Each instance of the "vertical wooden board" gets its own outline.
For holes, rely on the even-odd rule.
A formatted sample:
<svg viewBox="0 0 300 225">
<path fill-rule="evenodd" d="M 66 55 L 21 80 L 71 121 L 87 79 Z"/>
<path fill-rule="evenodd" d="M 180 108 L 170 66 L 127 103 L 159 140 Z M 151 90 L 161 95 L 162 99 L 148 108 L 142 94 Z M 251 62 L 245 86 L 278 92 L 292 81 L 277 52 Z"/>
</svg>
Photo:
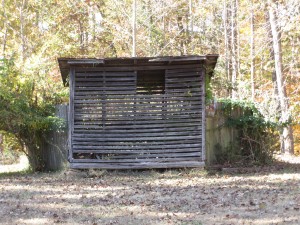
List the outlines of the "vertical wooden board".
<svg viewBox="0 0 300 225">
<path fill-rule="evenodd" d="M 71 163 L 73 159 L 73 147 L 72 138 L 74 131 L 74 108 L 75 82 L 75 70 L 76 69 L 72 68 L 70 70 L 70 76 L 69 74 L 70 79 L 69 83 L 70 93 L 69 112 L 68 120 L 69 134 L 69 152 L 68 159 Z"/>
<path fill-rule="evenodd" d="M 205 88 L 206 90 L 205 84 L 205 80 L 206 72 L 205 68 L 202 68 L 201 74 L 203 78 L 202 79 L 202 112 L 202 160 L 205 161 L 206 159 L 206 147 L 205 143 L 206 139 L 205 135 L 206 131 L 206 122 L 205 99 Z"/>
</svg>

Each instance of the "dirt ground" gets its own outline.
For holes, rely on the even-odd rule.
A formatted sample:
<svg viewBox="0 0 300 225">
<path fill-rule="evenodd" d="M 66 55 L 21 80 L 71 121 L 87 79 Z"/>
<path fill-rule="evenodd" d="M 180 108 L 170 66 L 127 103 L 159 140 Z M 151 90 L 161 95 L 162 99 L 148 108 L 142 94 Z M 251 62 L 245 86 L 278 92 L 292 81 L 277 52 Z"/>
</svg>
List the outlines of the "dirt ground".
<svg viewBox="0 0 300 225">
<path fill-rule="evenodd" d="M 57 173 L 45 173 L 21 175 L 10 175 L 4 174 L 0 175 L 0 224 L 73 224 L 89 224 L 93 225 L 112 224 L 182 224 L 198 224 L 300 224 L 300 164 L 291 165 L 281 164 L 269 167 L 234 170 L 230 169 L 222 172 L 209 172 L 197 169 L 187 170 L 145 171 L 87 171 L 83 172 L 69 171 Z"/>
</svg>

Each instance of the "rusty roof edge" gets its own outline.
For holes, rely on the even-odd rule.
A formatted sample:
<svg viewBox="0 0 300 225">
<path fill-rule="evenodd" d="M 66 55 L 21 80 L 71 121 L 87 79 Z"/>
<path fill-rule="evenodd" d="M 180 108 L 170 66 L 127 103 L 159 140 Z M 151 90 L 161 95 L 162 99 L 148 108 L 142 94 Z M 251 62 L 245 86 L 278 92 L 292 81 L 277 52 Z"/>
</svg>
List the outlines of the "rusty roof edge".
<svg viewBox="0 0 300 225">
<path fill-rule="evenodd" d="M 68 60 L 67 62 L 69 65 L 84 64 L 104 64 L 104 59 L 70 59 L 72 60 Z"/>
<path fill-rule="evenodd" d="M 193 55 L 191 56 L 171 56 L 161 57 L 157 57 L 147 60 L 150 62 L 158 62 L 175 61 L 194 61 L 205 60 L 206 58 L 206 56 L 204 55 Z"/>
<path fill-rule="evenodd" d="M 217 54 L 210 54 L 206 55 L 205 65 L 206 69 L 206 73 L 211 76 L 213 76 L 214 70 L 217 63 L 217 62 L 219 55 Z"/>
</svg>

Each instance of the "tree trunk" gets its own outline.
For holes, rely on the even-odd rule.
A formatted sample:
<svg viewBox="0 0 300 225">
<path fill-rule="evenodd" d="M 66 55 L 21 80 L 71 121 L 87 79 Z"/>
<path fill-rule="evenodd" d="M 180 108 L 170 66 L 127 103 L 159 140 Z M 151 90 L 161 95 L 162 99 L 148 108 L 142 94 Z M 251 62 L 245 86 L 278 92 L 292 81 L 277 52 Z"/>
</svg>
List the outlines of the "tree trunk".
<svg viewBox="0 0 300 225">
<path fill-rule="evenodd" d="M 189 0 L 189 29 L 187 29 L 188 34 L 187 34 L 188 39 L 187 39 L 188 41 L 189 49 L 188 53 L 191 54 L 194 52 L 194 47 L 193 43 L 194 37 L 194 23 L 193 6 L 193 1 L 191 0 Z"/>
<path fill-rule="evenodd" d="M 281 47 L 280 32 L 276 20 L 275 4 L 270 1 L 269 10 L 269 16 L 272 35 L 273 41 L 273 46 L 275 62 L 276 80 L 278 91 L 278 95 L 280 106 L 280 119 L 283 124 L 282 133 L 282 141 L 281 139 L 282 152 L 286 154 L 294 154 L 294 147 L 293 132 L 292 127 L 289 123 L 291 118 L 290 117 L 288 100 L 286 90 L 284 83 L 283 65 L 282 60 L 282 52 Z"/>
<path fill-rule="evenodd" d="M 229 16 L 229 12 L 228 7 L 227 0 L 223 0 L 223 6 L 224 22 L 223 27 L 224 25 L 224 33 L 225 51 L 225 61 L 227 80 L 229 83 L 231 80 L 232 75 L 231 66 L 231 48 L 229 32 L 228 26 L 229 22 L 228 20 Z M 230 96 L 232 91 L 230 90 L 228 90 L 228 96 Z"/>
<path fill-rule="evenodd" d="M 236 0 L 232 0 L 231 3 L 231 53 L 232 71 L 232 75 L 231 80 L 233 87 L 232 94 L 232 98 L 235 99 L 237 98 L 237 83 L 238 69 L 237 56 L 238 58 L 237 49 L 237 20 L 236 22 L 237 16 L 237 4 Z"/>
<path fill-rule="evenodd" d="M 251 98 L 254 103 L 255 97 L 255 39 L 254 22 L 254 7 L 253 0 L 251 0 L 251 14 L 250 21 L 251 31 L 250 48 L 251 54 L 250 52 L 251 58 L 251 66 L 250 70 L 251 74 Z"/>
<path fill-rule="evenodd" d="M 25 39 L 25 23 L 24 19 L 25 17 L 24 15 L 25 9 L 27 6 L 27 0 L 22 0 L 20 11 L 20 27 L 21 43 L 21 47 L 22 51 L 21 54 L 22 58 L 22 62 L 24 62 L 26 56 L 25 52 L 26 48 Z"/>
<path fill-rule="evenodd" d="M 5 27 L 3 40 L 2 50 L 2 54 L 4 58 L 5 56 L 7 41 L 8 27 L 7 22 L 8 24 L 7 19 L 7 18 L 5 6 L 5 0 L 2 0 L 3 16 L 4 18 L 3 23 L 3 27 Z"/>
<path fill-rule="evenodd" d="M 132 57 L 136 57 L 136 0 L 133 0 L 132 7 Z"/>
</svg>

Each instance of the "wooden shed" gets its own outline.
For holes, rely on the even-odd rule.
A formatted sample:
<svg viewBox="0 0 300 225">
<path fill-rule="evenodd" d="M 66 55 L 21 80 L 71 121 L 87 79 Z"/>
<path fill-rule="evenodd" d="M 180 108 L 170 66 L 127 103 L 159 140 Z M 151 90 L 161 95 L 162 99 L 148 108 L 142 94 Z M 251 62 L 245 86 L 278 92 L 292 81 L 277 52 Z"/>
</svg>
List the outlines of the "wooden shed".
<svg viewBox="0 0 300 225">
<path fill-rule="evenodd" d="M 131 58 L 78 59 L 72 58 L 59 58 L 58 60 L 64 84 L 70 86 L 69 121 L 69 160 L 71 168 L 88 168 L 121 169 L 193 167 L 203 166 L 205 161 L 205 80 L 209 80 L 217 61 L 218 55 L 206 55 L 204 56 L 195 56 Z"/>
</svg>

